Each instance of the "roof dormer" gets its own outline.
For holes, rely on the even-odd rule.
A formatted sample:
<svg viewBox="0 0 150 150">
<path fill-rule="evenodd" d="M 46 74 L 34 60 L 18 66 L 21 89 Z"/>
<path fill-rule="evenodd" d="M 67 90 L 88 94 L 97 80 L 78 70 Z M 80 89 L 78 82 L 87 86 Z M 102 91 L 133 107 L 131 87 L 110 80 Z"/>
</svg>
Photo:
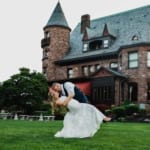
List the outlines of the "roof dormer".
<svg viewBox="0 0 150 150">
<path fill-rule="evenodd" d="M 96 27 L 98 28 L 86 28 L 84 33 L 83 36 L 82 41 L 83 39 L 83 52 L 86 52 L 96 50 L 108 49 L 113 43 L 115 39 L 115 36 L 110 33 L 108 27 L 108 26 L 106 23 L 103 28 L 104 29 L 100 31 L 102 32 L 98 32 L 100 28 Z"/>
</svg>

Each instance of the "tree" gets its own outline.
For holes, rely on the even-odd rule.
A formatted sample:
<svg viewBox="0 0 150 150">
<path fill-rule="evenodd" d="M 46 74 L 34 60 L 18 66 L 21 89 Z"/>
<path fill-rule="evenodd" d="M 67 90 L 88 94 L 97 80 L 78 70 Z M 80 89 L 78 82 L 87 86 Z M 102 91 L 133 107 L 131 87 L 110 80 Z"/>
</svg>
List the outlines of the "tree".
<svg viewBox="0 0 150 150">
<path fill-rule="evenodd" d="M 43 74 L 35 72 L 36 71 L 30 72 L 31 71 L 27 68 L 20 68 L 20 73 L 14 75 L 9 79 L 3 82 L 0 86 L 0 107 L 3 108 L 5 107 L 9 109 L 19 109 L 24 110 L 25 113 L 32 113 L 33 110 L 36 109 L 40 108 L 40 105 L 44 102 L 42 101 L 47 99 L 48 91 L 48 86 L 47 81 Z"/>
</svg>

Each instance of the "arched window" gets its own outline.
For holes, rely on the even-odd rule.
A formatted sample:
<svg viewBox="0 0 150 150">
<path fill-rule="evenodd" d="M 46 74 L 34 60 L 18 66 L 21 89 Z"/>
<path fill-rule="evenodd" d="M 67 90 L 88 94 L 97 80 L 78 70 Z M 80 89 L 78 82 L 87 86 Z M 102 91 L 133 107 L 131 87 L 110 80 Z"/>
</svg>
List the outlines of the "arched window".
<svg viewBox="0 0 150 150">
<path fill-rule="evenodd" d="M 134 41 L 138 40 L 138 36 L 136 35 L 135 34 L 132 38 L 133 42 Z"/>
</svg>

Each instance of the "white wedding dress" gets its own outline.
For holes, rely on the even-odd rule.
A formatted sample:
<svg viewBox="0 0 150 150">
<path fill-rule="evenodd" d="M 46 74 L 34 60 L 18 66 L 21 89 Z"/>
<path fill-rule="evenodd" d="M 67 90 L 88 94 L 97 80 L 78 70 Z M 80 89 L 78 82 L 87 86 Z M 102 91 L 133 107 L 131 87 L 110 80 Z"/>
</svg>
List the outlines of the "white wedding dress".
<svg viewBox="0 0 150 150">
<path fill-rule="evenodd" d="M 103 114 L 97 109 L 92 105 L 83 103 L 80 103 L 76 100 L 72 99 L 68 104 L 68 106 L 67 106 L 69 110 L 66 114 L 64 118 L 63 125 L 63 126 L 62 130 L 57 132 L 55 135 L 55 137 L 73 138 L 83 138 L 90 137 L 94 136 L 94 135 L 100 127 L 100 125 L 105 117 L 105 115 Z M 61 100 L 63 100 L 67 97 L 63 96 L 62 95 Z"/>
</svg>

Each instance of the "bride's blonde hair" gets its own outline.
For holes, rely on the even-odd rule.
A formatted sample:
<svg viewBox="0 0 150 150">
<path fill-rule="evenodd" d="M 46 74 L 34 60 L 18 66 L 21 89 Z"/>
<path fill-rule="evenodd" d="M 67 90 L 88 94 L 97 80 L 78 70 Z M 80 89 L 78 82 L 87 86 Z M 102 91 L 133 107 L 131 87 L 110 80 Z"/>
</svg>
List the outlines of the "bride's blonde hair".
<svg viewBox="0 0 150 150">
<path fill-rule="evenodd" d="M 52 110 L 52 114 L 56 113 L 55 112 L 56 107 L 57 109 L 56 101 L 59 97 L 59 93 L 55 91 L 51 88 L 49 90 L 49 99 Z"/>
</svg>

